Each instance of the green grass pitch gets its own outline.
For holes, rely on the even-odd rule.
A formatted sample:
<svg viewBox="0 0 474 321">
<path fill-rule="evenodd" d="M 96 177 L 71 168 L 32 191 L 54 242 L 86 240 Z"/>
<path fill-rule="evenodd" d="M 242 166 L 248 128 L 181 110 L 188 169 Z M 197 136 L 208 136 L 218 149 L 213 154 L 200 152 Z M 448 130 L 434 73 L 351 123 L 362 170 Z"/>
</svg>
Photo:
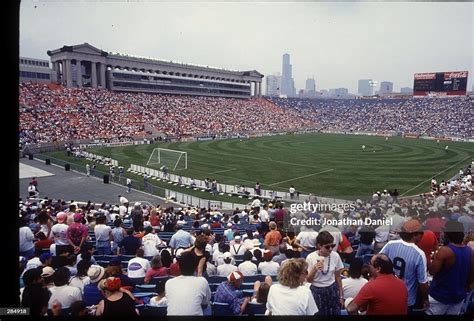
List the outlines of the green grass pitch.
<svg viewBox="0 0 474 321">
<path fill-rule="evenodd" d="M 399 137 L 391 137 L 386 141 L 384 137 L 349 135 L 323 134 L 306 134 L 263 137 L 259 138 L 188 142 L 165 143 L 94 149 L 88 150 L 94 153 L 117 159 L 122 166 L 127 166 L 132 163 L 145 166 L 154 148 L 159 147 L 188 152 L 188 169 L 177 170 L 173 173 L 202 180 L 207 177 L 215 178 L 219 183 L 240 184 L 253 188 L 257 180 L 266 189 L 286 191 L 290 185 L 294 185 L 297 190 L 303 193 L 312 193 L 316 195 L 346 199 L 366 198 L 378 190 L 397 188 L 400 195 L 414 195 L 429 191 L 430 178 L 448 179 L 473 160 L 474 154 L 474 144 L 459 142 L 440 142 L 418 139 L 406 139 Z M 148 167 L 159 168 L 158 164 Z M 448 151 L 444 149 L 449 144 Z"/>
</svg>

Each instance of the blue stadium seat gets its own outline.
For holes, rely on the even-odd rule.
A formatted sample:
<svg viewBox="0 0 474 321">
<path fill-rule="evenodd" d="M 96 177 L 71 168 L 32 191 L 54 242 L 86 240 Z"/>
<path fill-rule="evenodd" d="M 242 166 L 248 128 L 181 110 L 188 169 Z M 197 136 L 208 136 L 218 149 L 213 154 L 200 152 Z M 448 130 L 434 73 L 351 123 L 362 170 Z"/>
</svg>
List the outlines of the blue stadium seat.
<svg viewBox="0 0 474 321">
<path fill-rule="evenodd" d="M 135 286 L 135 290 L 138 292 L 155 292 L 156 286 L 155 284 L 140 284 Z"/>
<path fill-rule="evenodd" d="M 215 316 L 229 316 L 233 315 L 233 313 L 229 304 L 227 303 L 214 302 L 212 305 L 212 309 L 214 317 Z"/>
<path fill-rule="evenodd" d="M 150 298 L 157 295 L 157 293 L 153 292 L 132 292 L 133 296 L 136 298 L 141 298 L 148 297 Z"/>
<path fill-rule="evenodd" d="M 247 305 L 245 313 L 250 316 L 260 315 L 264 315 L 266 310 L 266 305 L 261 303 L 255 303 L 249 302 Z"/>
<path fill-rule="evenodd" d="M 158 307 L 147 305 L 146 304 L 146 308 L 144 310 L 142 315 L 145 316 L 155 317 L 158 316 L 166 316 L 167 314 L 167 307 Z"/>
<path fill-rule="evenodd" d="M 150 284 L 154 284 L 155 286 L 158 282 L 162 281 L 166 281 L 165 282 L 170 279 L 174 277 L 170 276 L 165 276 L 163 277 L 155 277 L 151 278 L 151 279 L 149 283 Z"/>
<path fill-rule="evenodd" d="M 211 292 L 215 292 L 217 289 L 217 287 L 221 284 L 219 283 L 209 283 L 209 285 Z"/>
<path fill-rule="evenodd" d="M 134 285 L 134 286 L 144 284 L 144 277 L 140 277 L 142 278 L 129 278 L 130 280 Z"/>
<path fill-rule="evenodd" d="M 209 283 L 220 283 L 224 281 L 227 281 L 227 278 L 226 277 L 218 276 L 211 276 L 207 277 L 208 284 Z"/>
<path fill-rule="evenodd" d="M 249 276 L 245 276 L 244 279 L 245 282 L 254 282 L 258 280 L 262 282 L 265 280 L 265 276 L 260 274 L 256 274 L 258 275 Z"/>
<path fill-rule="evenodd" d="M 252 290 L 248 289 L 246 289 L 241 292 L 243 292 L 243 296 L 246 297 L 252 297 L 254 293 L 253 288 Z"/>
</svg>

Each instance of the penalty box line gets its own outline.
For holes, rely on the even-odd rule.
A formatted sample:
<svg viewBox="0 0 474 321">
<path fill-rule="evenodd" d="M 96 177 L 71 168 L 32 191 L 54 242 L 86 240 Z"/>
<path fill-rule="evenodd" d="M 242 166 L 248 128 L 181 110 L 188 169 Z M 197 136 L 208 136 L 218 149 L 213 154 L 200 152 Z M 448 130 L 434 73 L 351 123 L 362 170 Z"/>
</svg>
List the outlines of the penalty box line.
<svg viewBox="0 0 474 321">
<path fill-rule="evenodd" d="M 302 176 L 290 179 L 278 182 L 271 184 L 268 185 L 270 186 L 278 185 L 282 183 L 283 183 L 300 179 L 309 177 L 320 174 L 332 171 L 335 169 L 329 169 L 320 172 L 314 173 L 307 175 Z"/>
</svg>

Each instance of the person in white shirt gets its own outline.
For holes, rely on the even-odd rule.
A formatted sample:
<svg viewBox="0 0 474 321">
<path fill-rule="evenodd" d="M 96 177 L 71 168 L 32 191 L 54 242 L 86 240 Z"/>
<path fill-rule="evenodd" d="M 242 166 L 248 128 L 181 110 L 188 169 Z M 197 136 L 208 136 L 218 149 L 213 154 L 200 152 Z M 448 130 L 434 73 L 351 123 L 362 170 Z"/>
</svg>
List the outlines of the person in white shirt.
<svg viewBox="0 0 474 321">
<path fill-rule="evenodd" d="M 23 218 L 20 218 L 19 239 L 19 256 L 23 256 L 27 258 L 28 259 L 34 256 L 35 249 L 33 241 L 35 240 L 34 234 L 32 233 L 31 229 L 27 226 L 27 222 L 25 218 L 21 217 Z"/>
<path fill-rule="evenodd" d="M 144 254 L 144 250 L 142 248 L 138 249 L 136 253 L 136 257 L 128 261 L 128 277 L 131 278 L 140 278 L 145 277 L 146 272 L 151 268 L 150 262 L 147 260 L 143 258 Z"/>
<path fill-rule="evenodd" d="M 82 300 L 82 294 L 80 289 L 76 287 L 68 285 L 70 277 L 70 270 L 66 267 L 61 267 L 56 270 L 53 277 L 54 283 L 56 285 L 50 288 L 51 296 L 48 303 L 48 308 L 51 309 L 53 305 L 58 302 L 61 304 L 61 309 L 69 308 L 72 303 Z"/>
<path fill-rule="evenodd" d="M 111 231 L 111 227 L 105 224 L 106 223 L 106 219 L 105 215 L 99 215 L 96 219 L 96 224 L 94 228 L 94 232 L 96 240 L 96 249 L 99 255 L 107 255 L 111 254 L 111 241 L 113 240 Z"/>
<path fill-rule="evenodd" d="M 268 275 L 272 276 L 273 275 L 277 275 L 280 267 L 280 265 L 272 260 L 273 255 L 271 251 L 266 249 L 263 253 L 263 255 L 264 261 L 260 263 L 258 267 L 258 271 L 263 275 Z"/>
<path fill-rule="evenodd" d="M 77 272 L 75 276 L 70 279 L 69 285 L 72 286 L 76 287 L 80 289 L 82 296 L 84 293 L 84 286 L 90 284 L 90 279 L 87 273 L 88 270 L 91 265 L 91 262 L 87 260 L 81 260 L 81 261 L 77 263 Z"/>
<path fill-rule="evenodd" d="M 333 251 L 333 248 L 337 246 L 334 242 L 334 237 L 327 231 L 321 231 L 317 238 L 317 244 L 318 250 L 308 255 L 306 259 L 308 263 L 308 272 L 307 281 L 311 283 L 310 288 L 316 303 L 320 310 L 320 315 L 340 315 L 340 311 L 343 304 L 344 298 L 342 286 L 341 271 L 344 267 L 341 259 L 338 253 Z"/>
<path fill-rule="evenodd" d="M 230 253 L 234 256 L 239 256 L 244 254 L 247 249 L 247 248 L 244 243 L 241 242 L 241 236 L 239 235 L 235 235 L 234 238 L 233 244 L 230 244 Z"/>
<path fill-rule="evenodd" d="M 245 276 L 252 276 L 257 274 L 258 272 L 257 265 L 251 261 L 253 257 L 252 253 L 250 251 L 246 251 L 243 256 L 244 262 L 243 262 L 238 266 L 238 270 Z"/>
<path fill-rule="evenodd" d="M 316 239 L 318 235 L 318 232 L 310 228 L 302 226 L 301 230 L 298 234 L 296 238 L 296 239 L 299 243 L 299 244 L 310 251 L 314 250 L 316 247 Z"/>
<path fill-rule="evenodd" d="M 230 252 L 226 252 L 223 254 L 223 258 L 224 264 L 219 265 L 217 268 L 217 275 L 220 276 L 226 277 L 231 273 L 238 270 L 237 266 L 233 265 L 232 262 L 232 255 Z"/>
<path fill-rule="evenodd" d="M 259 213 L 259 217 L 261 222 L 268 222 L 269 220 L 269 215 L 267 209 L 268 209 L 268 205 L 264 205 L 263 209 L 261 209 Z"/>
<path fill-rule="evenodd" d="M 151 306 L 158 307 L 165 307 L 168 305 L 168 301 L 167 301 L 165 289 L 166 281 L 161 280 L 157 282 L 155 289 L 156 290 L 157 296 L 152 297 L 149 302 L 150 307 Z"/>
<path fill-rule="evenodd" d="M 361 259 L 355 258 L 351 263 L 349 270 L 349 278 L 342 279 L 342 282 L 344 297 L 345 300 L 349 298 L 355 298 L 359 292 L 362 287 L 369 281 L 362 276 L 362 269 L 363 263 Z"/>
<path fill-rule="evenodd" d="M 170 316 L 181 315 L 186 316 L 199 315 L 203 315 L 203 306 L 209 306 L 211 296 L 211 292 L 207 280 L 203 277 L 196 277 L 194 274 L 196 267 L 194 261 L 194 257 L 191 252 L 184 252 L 178 261 L 181 273 L 181 276 L 175 277 L 167 281 L 165 287 L 166 298 L 168 302 L 167 315 Z M 209 311 L 208 307 L 205 311 Z"/>
<path fill-rule="evenodd" d="M 159 252 L 157 248 L 157 246 L 161 244 L 163 242 L 161 240 L 155 232 L 154 228 L 148 225 L 145 229 L 145 234 L 142 239 L 142 241 L 144 252 L 144 256 L 154 256 L 158 254 L 159 254 Z"/>
<path fill-rule="evenodd" d="M 315 315 L 318 311 L 318 307 L 314 299 L 311 291 L 308 287 L 303 285 L 305 281 L 307 273 L 307 264 L 303 258 L 287 260 L 282 266 L 278 274 L 279 283 L 270 286 L 266 307 L 267 308 L 266 315 Z"/>
</svg>

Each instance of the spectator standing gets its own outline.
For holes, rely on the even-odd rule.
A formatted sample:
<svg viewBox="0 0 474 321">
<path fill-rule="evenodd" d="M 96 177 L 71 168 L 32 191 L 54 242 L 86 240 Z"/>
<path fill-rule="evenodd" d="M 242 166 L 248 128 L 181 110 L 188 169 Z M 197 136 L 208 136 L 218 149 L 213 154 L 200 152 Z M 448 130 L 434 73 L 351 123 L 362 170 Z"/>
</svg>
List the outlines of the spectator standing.
<svg viewBox="0 0 474 321">
<path fill-rule="evenodd" d="M 308 272 L 307 281 L 311 283 L 310 288 L 321 315 L 340 315 L 340 311 L 343 305 L 344 296 L 340 271 L 344 268 L 340 255 L 332 250 L 337 246 L 334 242 L 334 238 L 327 230 L 319 233 L 316 241 L 318 250 L 308 255 L 306 259 L 308 263 Z"/>
<path fill-rule="evenodd" d="M 408 290 L 408 308 L 409 314 L 415 314 L 415 310 L 428 307 L 428 283 L 426 258 L 424 252 L 415 245 L 422 237 L 423 233 L 423 227 L 419 221 L 413 219 L 404 223 L 400 233 L 401 240 L 389 241 L 382 249 L 380 253 L 386 254 L 393 263 L 395 273 L 400 279 L 404 281 Z"/>
<path fill-rule="evenodd" d="M 277 224 L 274 222 L 270 222 L 269 225 L 270 231 L 265 235 L 265 239 L 264 244 L 266 249 L 268 249 L 274 254 L 278 252 L 279 250 L 279 246 L 280 242 L 282 239 L 281 233 L 277 230 Z"/>
<path fill-rule="evenodd" d="M 85 243 L 88 236 L 88 229 L 86 225 L 82 224 L 83 218 L 83 214 L 79 212 L 73 215 L 74 223 L 70 225 L 67 230 L 67 236 L 69 244 L 73 248 L 73 252 L 76 254 L 80 252 Z"/>
<path fill-rule="evenodd" d="M 127 191 L 125 192 L 129 193 L 131 192 L 132 184 L 132 183 L 131 179 L 127 177 L 126 181 Z"/>
<path fill-rule="evenodd" d="M 111 254 L 111 241 L 113 240 L 112 235 L 112 231 L 110 226 L 106 225 L 106 215 L 99 215 L 96 219 L 96 224 L 94 228 L 94 232 L 96 240 L 96 249 L 99 255 L 107 255 Z"/>
<path fill-rule="evenodd" d="M 464 236 L 464 232 L 462 223 L 455 221 L 449 221 L 444 228 L 444 234 L 449 243 L 438 250 L 430 267 L 430 272 L 433 276 L 429 291 L 429 309 L 425 312 L 429 315 L 459 315 L 462 305 L 466 296 L 466 289 L 469 289 L 473 281 L 474 271 L 474 251 L 463 243 Z"/>
</svg>

